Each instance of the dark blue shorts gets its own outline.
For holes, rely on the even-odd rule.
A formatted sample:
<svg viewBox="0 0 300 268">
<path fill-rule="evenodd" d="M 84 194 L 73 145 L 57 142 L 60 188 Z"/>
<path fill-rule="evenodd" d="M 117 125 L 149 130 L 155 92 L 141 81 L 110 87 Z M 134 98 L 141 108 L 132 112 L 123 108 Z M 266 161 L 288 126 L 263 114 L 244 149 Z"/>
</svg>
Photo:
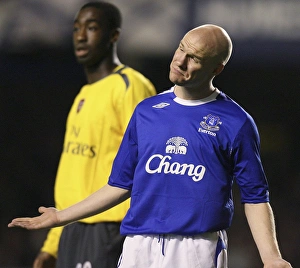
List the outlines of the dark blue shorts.
<svg viewBox="0 0 300 268">
<path fill-rule="evenodd" d="M 119 232 L 120 230 L 120 223 L 111 222 L 92 224 L 78 223 L 77 222 L 64 227 L 60 240 L 56 268 L 113 268 L 117 267 L 117 262 L 122 251 L 122 247 L 125 237 L 121 236 Z"/>
</svg>

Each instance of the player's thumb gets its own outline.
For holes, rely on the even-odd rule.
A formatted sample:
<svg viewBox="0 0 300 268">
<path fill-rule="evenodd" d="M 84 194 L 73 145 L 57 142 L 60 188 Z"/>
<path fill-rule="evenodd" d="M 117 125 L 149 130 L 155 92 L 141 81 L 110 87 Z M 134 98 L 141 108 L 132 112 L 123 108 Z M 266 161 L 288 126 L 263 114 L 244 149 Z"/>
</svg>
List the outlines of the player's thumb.
<svg viewBox="0 0 300 268">
<path fill-rule="evenodd" d="M 38 208 L 39 213 L 41 213 L 41 214 L 45 212 L 47 208 L 43 206 L 42 206 Z"/>
</svg>

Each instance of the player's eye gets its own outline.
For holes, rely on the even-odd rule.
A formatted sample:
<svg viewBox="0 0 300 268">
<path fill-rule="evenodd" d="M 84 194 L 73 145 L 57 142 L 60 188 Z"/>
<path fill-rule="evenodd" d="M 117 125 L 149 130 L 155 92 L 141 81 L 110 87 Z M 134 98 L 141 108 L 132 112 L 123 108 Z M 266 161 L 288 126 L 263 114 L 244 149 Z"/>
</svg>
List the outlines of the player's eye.
<svg viewBox="0 0 300 268">
<path fill-rule="evenodd" d="M 98 28 L 94 26 L 90 26 L 89 28 L 88 26 L 88 30 L 92 31 L 96 31 L 97 29 Z"/>
</svg>

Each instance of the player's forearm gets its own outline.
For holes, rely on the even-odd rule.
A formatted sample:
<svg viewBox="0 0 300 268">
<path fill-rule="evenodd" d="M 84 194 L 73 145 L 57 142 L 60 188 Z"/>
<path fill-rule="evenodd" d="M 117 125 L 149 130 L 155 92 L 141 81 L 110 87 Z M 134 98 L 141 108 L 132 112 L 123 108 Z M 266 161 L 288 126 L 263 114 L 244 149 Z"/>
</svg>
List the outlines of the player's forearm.
<svg viewBox="0 0 300 268">
<path fill-rule="evenodd" d="M 122 202 L 130 197 L 130 191 L 117 187 L 113 187 L 109 185 L 106 185 L 100 189 L 80 202 L 73 205 L 66 209 L 57 212 L 57 216 L 60 223 L 60 225 L 65 225 L 70 223 L 105 211 Z"/>
<path fill-rule="evenodd" d="M 259 204 L 245 204 L 245 213 L 255 242 L 259 251 L 261 258 L 264 263 L 270 259 L 281 258 L 281 254 L 278 245 L 276 235 L 274 218 L 272 210 L 269 203 L 261 203 Z"/>
<path fill-rule="evenodd" d="M 70 207 L 60 211 L 52 207 L 48 208 L 44 207 L 39 207 L 40 216 L 29 218 L 31 217 L 16 218 L 11 221 L 8 225 L 8 227 L 21 227 L 30 230 L 56 227 L 65 225 L 78 220 L 91 216 L 104 211 L 116 205 L 129 198 L 130 194 L 128 190 L 123 189 L 106 185 L 96 192 L 82 201 Z"/>
</svg>

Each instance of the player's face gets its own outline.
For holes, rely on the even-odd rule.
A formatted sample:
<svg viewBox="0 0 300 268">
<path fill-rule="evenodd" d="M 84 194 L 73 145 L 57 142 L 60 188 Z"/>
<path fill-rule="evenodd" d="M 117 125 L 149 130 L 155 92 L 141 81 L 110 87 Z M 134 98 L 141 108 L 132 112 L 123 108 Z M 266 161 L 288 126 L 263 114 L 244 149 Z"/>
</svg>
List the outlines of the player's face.
<svg viewBox="0 0 300 268">
<path fill-rule="evenodd" d="M 79 63 L 81 63 L 87 66 L 92 66 L 98 64 L 111 53 L 112 42 L 111 41 L 111 34 L 106 26 L 103 12 L 97 8 L 89 7 L 80 11 L 77 15 L 74 22 L 73 37 L 73 42 L 75 55 Z"/>
<path fill-rule="evenodd" d="M 194 33 L 187 33 L 181 41 L 177 49 L 174 54 L 172 61 L 170 65 L 170 70 L 169 77 L 170 81 L 179 86 L 192 87 L 196 88 L 200 86 L 210 82 L 215 75 L 216 64 L 210 55 L 209 49 L 203 41 Z"/>
</svg>

